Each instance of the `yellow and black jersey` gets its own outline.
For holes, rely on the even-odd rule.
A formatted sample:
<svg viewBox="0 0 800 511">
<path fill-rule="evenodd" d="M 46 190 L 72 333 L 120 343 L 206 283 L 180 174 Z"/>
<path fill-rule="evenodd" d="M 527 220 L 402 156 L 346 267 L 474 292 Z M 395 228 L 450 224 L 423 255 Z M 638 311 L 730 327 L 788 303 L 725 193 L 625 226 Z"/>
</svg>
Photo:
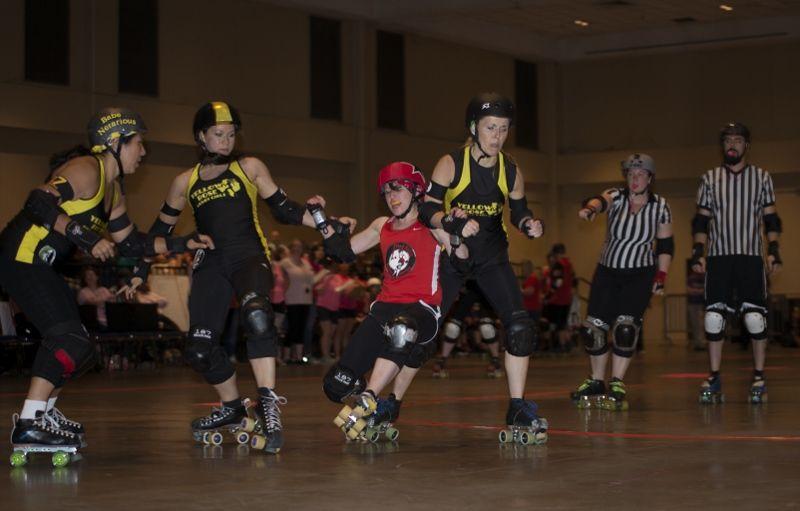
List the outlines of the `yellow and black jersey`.
<svg viewBox="0 0 800 511">
<path fill-rule="evenodd" d="M 507 249 L 508 243 L 503 217 L 504 207 L 516 178 L 516 166 L 506 154 L 500 152 L 495 166 L 491 168 L 482 167 L 471 157 L 469 145 L 450 154 L 455 164 L 454 178 L 444 197 L 445 212 L 449 212 L 451 208 L 460 208 L 479 223 L 480 229 L 478 235 L 464 239 L 470 251 L 470 259 L 477 261 L 484 261 Z"/>
<path fill-rule="evenodd" d="M 237 257 L 258 254 L 269 255 L 266 239 L 258 221 L 257 208 L 258 195 L 256 186 L 246 175 L 238 161 L 232 161 L 224 172 L 212 179 L 204 180 L 199 175 L 201 164 L 196 165 L 192 172 L 186 194 L 187 201 L 192 207 L 198 232 L 212 236 L 216 248 L 214 252 L 222 254 L 236 254 Z"/>
<path fill-rule="evenodd" d="M 74 248 L 73 244 L 63 235 L 34 223 L 21 211 L 9 223 L 0 235 L 0 254 L 22 263 L 51 265 L 68 257 Z M 118 199 L 116 186 L 114 189 L 114 195 L 111 206 L 107 212 L 105 208 L 106 175 L 102 160 L 95 156 L 99 171 L 99 186 L 95 195 L 87 199 L 73 199 L 62 202 L 59 207 L 64 213 L 83 226 L 101 235 L 106 231 L 110 213 Z M 56 175 L 51 182 L 65 179 Z"/>
</svg>

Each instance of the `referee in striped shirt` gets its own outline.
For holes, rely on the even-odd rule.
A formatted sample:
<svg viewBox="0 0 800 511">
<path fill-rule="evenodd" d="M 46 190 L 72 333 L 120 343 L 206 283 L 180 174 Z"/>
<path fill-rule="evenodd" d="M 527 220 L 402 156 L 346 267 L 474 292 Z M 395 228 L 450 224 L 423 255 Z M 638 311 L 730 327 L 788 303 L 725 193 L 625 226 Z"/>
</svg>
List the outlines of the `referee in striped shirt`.
<svg viewBox="0 0 800 511">
<path fill-rule="evenodd" d="M 644 314 L 652 294 L 663 294 L 663 288 L 674 250 L 670 209 L 665 199 L 650 190 L 656 171 L 653 159 L 645 154 L 633 154 L 622 162 L 622 173 L 628 187 L 607 189 L 601 195 L 585 200 L 578 216 L 584 220 L 593 220 L 597 213 L 608 211 L 607 232 L 600 259 L 592 282 L 587 315 L 580 332 L 590 359 L 592 374 L 570 395 L 579 407 L 598 405 L 608 409 L 627 409 L 626 393 L 623 380 L 636 348 Z M 607 394 L 604 381 L 608 357 L 612 355 L 612 371 Z"/>
<path fill-rule="evenodd" d="M 763 256 L 762 223 L 768 240 L 767 270 L 773 273 L 781 267 L 778 240 L 781 230 L 781 220 L 777 214 L 772 179 L 767 172 L 747 162 L 745 157 L 750 145 L 750 131 L 741 123 L 732 122 L 724 126 L 720 133 L 720 142 L 723 154 L 723 165 L 708 171 L 703 175 L 697 196 L 697 212 L 692 222 L 692 228 L 694 241 L 691 264 L 694 271 L 706 273 L 706 310 L 704 319 L 706 335 L 709 342 L 710 374 L 701 387 L 700 401 L 704 403 L 723 401 L 723 396 L 719 371 L 727 316 L 737 312 L 752 340 L 754 361 L 754 376 L 750 392 L 750 401 L 756 404 L 766 400 L 766 387 L 763 373 L 767 338 L 766 279 Z"/>
</svg>

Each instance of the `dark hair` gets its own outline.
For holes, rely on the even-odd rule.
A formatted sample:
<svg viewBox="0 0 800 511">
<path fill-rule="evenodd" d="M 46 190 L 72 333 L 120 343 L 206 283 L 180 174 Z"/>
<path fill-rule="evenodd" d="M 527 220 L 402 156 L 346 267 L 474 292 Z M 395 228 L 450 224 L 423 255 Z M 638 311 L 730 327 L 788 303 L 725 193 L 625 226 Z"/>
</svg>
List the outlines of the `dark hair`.
<svg viewBox="0 0 800 511">
<path fill-rule="evenodd" d="M 54 171 L 70 160 L 78 157 L 91 155 L 91 151 L 84 145 L 77 145 L 68 149 L 55 153 L 50 157 L 49 164 L 49 173 L 47 181 L 51 179 L 53 171 Z"/>
</svg>

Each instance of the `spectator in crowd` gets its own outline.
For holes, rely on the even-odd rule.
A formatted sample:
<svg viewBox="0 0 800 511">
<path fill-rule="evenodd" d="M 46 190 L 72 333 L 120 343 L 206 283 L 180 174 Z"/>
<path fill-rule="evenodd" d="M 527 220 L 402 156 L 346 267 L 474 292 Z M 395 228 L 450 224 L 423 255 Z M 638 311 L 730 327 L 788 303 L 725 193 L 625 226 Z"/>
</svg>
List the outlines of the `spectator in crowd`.
<svg viewBox="0 0 800 511">
<path fill-rule="evenodd" d="M 314 273 L 308 260 L 303 257 L 304 248 L 302 242 L 296 239 L 289 244 L 289 256 L 279 262 L 286 275 L 288 283 L 285 293 L 285 300 L 287 311 L 288 328 L 287 333 L 287 342 L 292 345 L 290 363 L 303 363 L 303 350 L 305 329 L 310 307 L 312 303 L 312 292 Z"/>
<path fill-rule="evenodd" d="M 115 297 L 113 293 L 106 287 L 100 285 L 98 272 L 93 266 L 85 266 L 81 273 L 81 280 L 82 286 L 77 295 L 77 301 L 79 305 L 92 305 L 96 306 L 97 312 L 97 323 L 104 328 L 108 326 L 105 307 L 105 302 L 114 301 Z"/>
</svg>

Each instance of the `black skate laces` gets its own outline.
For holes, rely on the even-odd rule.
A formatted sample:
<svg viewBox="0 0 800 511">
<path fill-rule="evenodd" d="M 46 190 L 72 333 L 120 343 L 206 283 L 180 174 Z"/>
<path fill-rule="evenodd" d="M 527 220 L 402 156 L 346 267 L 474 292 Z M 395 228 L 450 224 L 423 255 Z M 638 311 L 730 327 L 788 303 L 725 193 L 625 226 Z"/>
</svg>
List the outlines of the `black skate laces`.
<svg viewBox="0 0 800 511">
<path fill-rule="evenodd" d="M 264 416 L 265 428 L 267 432 L 281 431 L 281 421 L 280 417 L 281 413 L 278 405 L 284 405 L 288 402 L 286 398 L 271 392 L 270 395 L 263 395 L 259 397 L 262 407 Z"/>
</svg>

